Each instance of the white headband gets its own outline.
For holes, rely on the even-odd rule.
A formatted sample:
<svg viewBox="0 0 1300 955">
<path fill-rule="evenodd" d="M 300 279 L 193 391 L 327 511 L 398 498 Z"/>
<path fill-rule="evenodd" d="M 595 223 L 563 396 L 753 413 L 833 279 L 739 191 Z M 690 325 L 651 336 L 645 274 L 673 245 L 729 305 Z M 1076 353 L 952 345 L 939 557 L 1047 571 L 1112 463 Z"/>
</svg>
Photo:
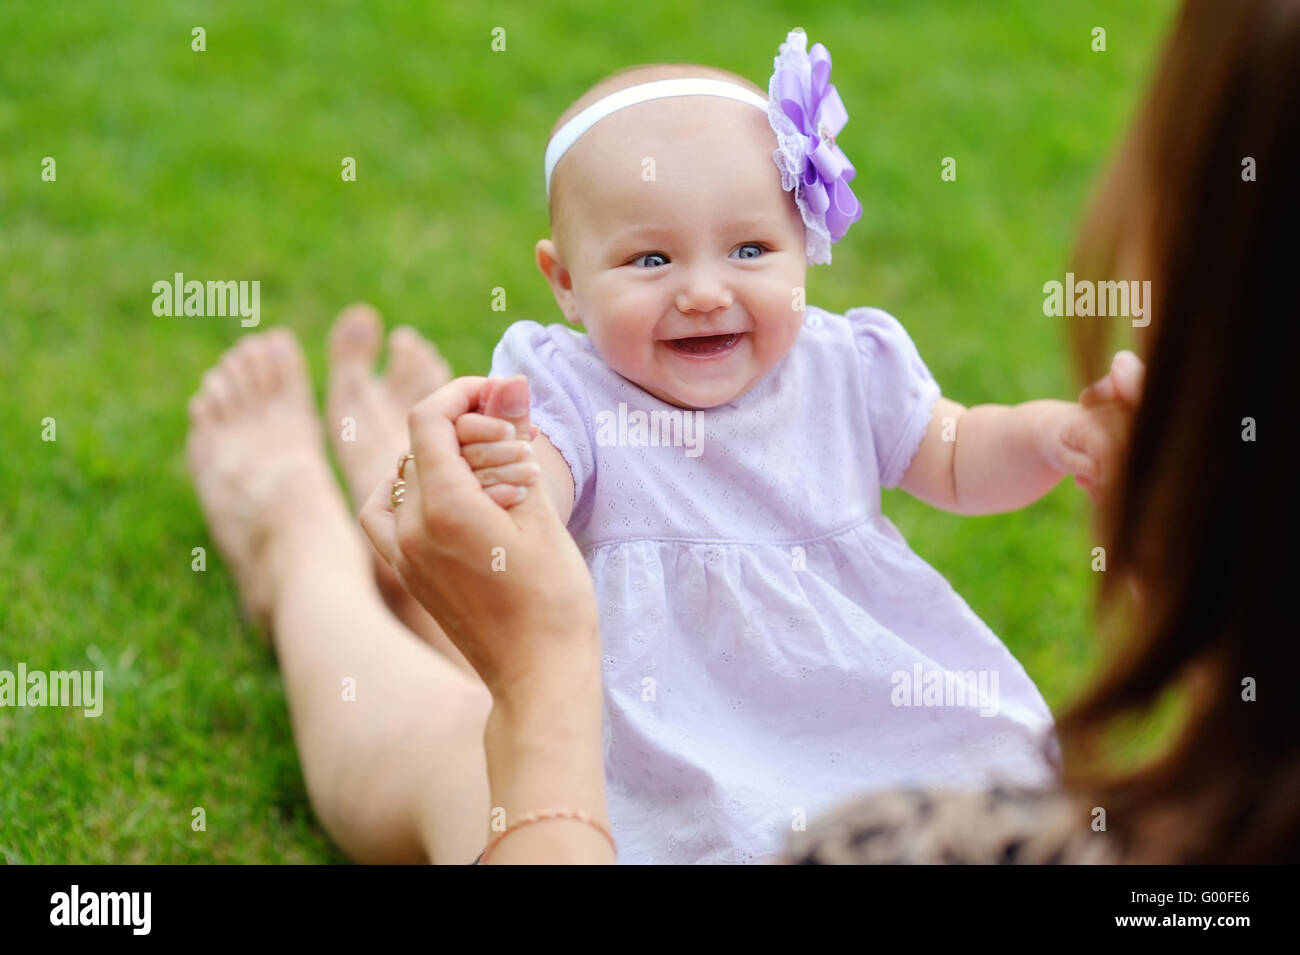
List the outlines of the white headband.
<svg viewBox="0 0 1300 955">
<path fill-rule="evenodd" d="M 548 201 L 552 174 L 559 160 L 587 130 L 600 120 L 621 109 L 653 99 L 691 95 L 714 95 L 747 103 L 768 113 L 768 99 L 746 88 L 725 80 L 701 78 L 679 78 L 654 81 L 625 88 L 607 96 L 581 111 L 558 130 L 547 145 L 544 168 Z"/>
</svg>

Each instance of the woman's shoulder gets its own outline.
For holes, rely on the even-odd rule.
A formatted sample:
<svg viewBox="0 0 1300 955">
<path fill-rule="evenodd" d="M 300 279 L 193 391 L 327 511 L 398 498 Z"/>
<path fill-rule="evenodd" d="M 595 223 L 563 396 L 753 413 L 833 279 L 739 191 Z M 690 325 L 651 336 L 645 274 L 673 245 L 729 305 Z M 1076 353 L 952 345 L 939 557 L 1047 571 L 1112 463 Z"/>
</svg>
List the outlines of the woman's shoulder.
<svg viewBox="0 0 1300 955">
<path fill-rule="evenodd" d="M 921 789 L 884 792 L 862 797 L 823 815 L 789 840 L 786 857 L 792 864 L 1090 864 L 1116 861 L 1112 843 L 1104 831 L 1094 830 L 1092 810 L 1061 792 L 1034 788 L 996 787 L 987 790 L 927 792 Z"/>
</svg>

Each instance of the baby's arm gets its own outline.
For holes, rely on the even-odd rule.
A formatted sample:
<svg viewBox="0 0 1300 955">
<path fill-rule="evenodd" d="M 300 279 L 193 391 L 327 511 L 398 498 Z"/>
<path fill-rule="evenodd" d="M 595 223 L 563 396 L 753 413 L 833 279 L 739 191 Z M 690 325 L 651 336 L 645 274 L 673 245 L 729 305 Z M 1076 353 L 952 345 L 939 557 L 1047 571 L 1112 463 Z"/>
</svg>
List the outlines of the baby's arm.
<svg viewBox="0 0 1300 955">
<path fill-rule="evenodd" d="M 1044 495 L 1066 474 L 1074 474 L 1079 485 L 1086 488 L 1109 480 L 1126 415 L 1115 401 L 1086 407 L 1077 403 L 1055 400 L 1036 400 L 1013 406 L 985 405 L 968 408 L 942 397 L 936 403 L 925 436 L 900 485 L 904 490 L 935 507 L 971 516 L 1021 509 Z"/>
<path fill-rule="evenodd" d="M 540 483 L 550 497 L 561 523 L 567 525 L 573 509 L 575 491 L 572 473 L 566 461 L 544 433 L 539 432 L 532 442 L 535 458 L 540 467 Z"/>
</svg>

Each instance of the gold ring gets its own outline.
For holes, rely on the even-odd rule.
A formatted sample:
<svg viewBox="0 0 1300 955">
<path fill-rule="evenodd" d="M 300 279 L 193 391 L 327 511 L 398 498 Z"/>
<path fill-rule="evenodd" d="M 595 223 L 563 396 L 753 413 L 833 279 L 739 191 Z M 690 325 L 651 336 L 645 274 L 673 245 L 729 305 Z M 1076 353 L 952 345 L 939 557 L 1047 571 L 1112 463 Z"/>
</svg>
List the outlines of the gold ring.
<svg viewBox="0 0 1300 955">
<path fill-rule="evenodd" d="M 390 496 L 391 505 L 394 509 L 404 501 L 406 482 L 399 478 L 393 482 L 392 490 Z"/>
<path fill-rule="evenodd" d="M 399 481 L 404 479 L 404 469 L 406 464 L 415 459 L 413 453 L 408 452 L 399 457 L 397 468 L 397 476 Z"/>
</svg>

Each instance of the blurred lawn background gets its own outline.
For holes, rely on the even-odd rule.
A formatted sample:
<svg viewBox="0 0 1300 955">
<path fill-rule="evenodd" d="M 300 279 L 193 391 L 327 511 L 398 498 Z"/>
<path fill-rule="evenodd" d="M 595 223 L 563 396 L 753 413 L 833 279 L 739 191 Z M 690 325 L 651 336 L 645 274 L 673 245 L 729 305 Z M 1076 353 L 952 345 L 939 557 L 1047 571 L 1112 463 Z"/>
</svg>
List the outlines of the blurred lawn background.
<svg viewBox="0 0 1300 955">
<path fill-rule="evenodd" d="M 871 303 L 900 317 L 947 395 L 967 404 L 1074 396 L 1060 320 L 1042 316 L 1042 284 L 1065 273 L 1071 240 L 1097 174 L 1129 119 L 1175 5 L 1172 1 L 909 0 L 838 2 L 481 3 L 321 2 L 293 10 L 261 2 L 15 2 L 0 9 L 0 669 L 104 669 L 107 703 L 99 720 L 64 709 L 0 709 L 0 857 L 10 862 L 342 862 L 309 810 L 274 659 L 239 618 L 235 592 L 202 522 L 184 467 L 185 403 L 203 371 L 244 331 L 236 318 L 155 318 L 151 283 L 177 272 L 199 279 L 261 279 L 261 328 L 288 324 L 304 340 L 318 385 L 324 380 L 324 332 L 341 305 L 363 298 L 433 338 L 459 373 L 483 373 L 499 334 L 514 320 L 562 321 L 531 254 L 548 227 L 541 169 L 545 138 L 558 113 L 598 77 L 637 62 L 700 61 L 736 71 L 765 86 L 778 45 L 795 24 L 832 50 L 834 80 L 852 117 L 838 141 L 856 165 L 864 218 L 836 249 L 834 266 L 809 270 L 809 301 L 837 312 Z M 1021 513 L 975 519 L 949 516 L 889 491 L 884 510 L 1017 654 L 1056 710 L 1079 688 L 1099 655 L 1091 635 L 1091 537 L 1086 497 L 1069 482 Z M 192 547 L 209 547 L 208 572 L 191 572 Z M 492 287 L 507 288 L 509 311 L 490 310 Z M 357 158 L 357 182 L 340 180 L 341 157 Z M 42 157 L 57 159 L 57 182 L 40 181 Z M 944 156 L 957 158 L 957 182 L 940 181 Z M 207 52 L 191 51 L 192 27 L 205 27 Z M 1091 30 L 1107 29 L 1107 52 L 1091 51 Z M 57 419 L 57 442 L 40 440 L 43 418 Z M 491 30 L 505 27 L 507 51 L 491 51 Z M 190 830 L 195 806 L 205 807 L 207 831 Z"/>
</svg>

